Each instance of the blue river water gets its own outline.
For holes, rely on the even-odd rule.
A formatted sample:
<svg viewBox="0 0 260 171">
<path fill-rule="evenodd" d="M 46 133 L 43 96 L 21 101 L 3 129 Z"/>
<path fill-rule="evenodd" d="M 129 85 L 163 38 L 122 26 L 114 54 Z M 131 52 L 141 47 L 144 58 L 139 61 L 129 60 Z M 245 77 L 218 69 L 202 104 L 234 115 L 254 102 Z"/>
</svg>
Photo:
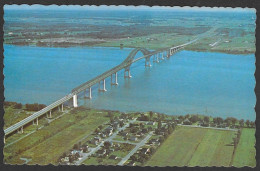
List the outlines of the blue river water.
<svg viewBox="0 0 260 171">
<path fill-rule="evenodd" d="M 202 52 L 186 51 L 184 50 L 177 53 L 169 59 L 164 60 L 159 63 L 152 63 L 152 67 L 148 68 L 144 68 L 144 61 L 139 61 L 131 66 L 131 79 L 124 79 L 122 71 L 118 73 L 118 86 L 110 86 L 110 77 L 106 81 L 106 88 L 108 91 L 104 93 L 97 91 L 98 85 L 93 87 L 92 100 L 85 100 L 83 96 L 79 97 L 79 103 L 86 106 L 101 109 L 109 109 L 118 110 L 126 112 L 133 111 L 152 111 L 159 112 L 171 115 L 186 114 L 202 114 L 225 117 L 232 116 L 237 118 L 255 120 L 255 112 L 254 108 L 256 101 L 254 90 L 255 84 L 255 58 L 254 54 L 248 55 L 235 55 L 220 53 Z M 117 48 L 85 47 L 57 48 L 4 45 L 4 70 L 5 100 L 26 103 L 38 103 L 49 104 L 68 94 L 72 89 L 94 77 L 121 63 L 133 49 L 127 48 L 121 49 Z M 139 52 L 136 57 L 143 56 Z"/>
</svg>

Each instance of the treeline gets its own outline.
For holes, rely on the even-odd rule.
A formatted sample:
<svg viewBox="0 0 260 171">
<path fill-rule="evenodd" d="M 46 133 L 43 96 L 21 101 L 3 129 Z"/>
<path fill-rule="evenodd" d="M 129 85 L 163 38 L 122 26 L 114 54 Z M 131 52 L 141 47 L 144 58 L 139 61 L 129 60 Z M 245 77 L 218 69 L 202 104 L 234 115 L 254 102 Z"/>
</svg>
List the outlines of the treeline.
<svg viewBox="0 0 260 171">
<path fill-rule="evenodd" d="M 45 104 L 41 104 L 35 103 L 33 104 L 25 104 L 25 110 L 30 111 L 38 111 L 46 107 L 46 105 Z M 15 109 L 22 109 L 23 107 L 24 106 L 20 103 L 7 101 L 4 101 L 4 105 L 5 107 L 9 107 L 11 106 Z"/>
</svg>

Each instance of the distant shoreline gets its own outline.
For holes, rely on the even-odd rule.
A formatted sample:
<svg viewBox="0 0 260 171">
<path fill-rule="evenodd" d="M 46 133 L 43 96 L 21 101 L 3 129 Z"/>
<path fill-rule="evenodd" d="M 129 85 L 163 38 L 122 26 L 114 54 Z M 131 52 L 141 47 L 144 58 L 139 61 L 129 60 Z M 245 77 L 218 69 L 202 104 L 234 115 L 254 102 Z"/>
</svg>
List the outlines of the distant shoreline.
<svg viewBox="0 0 260 171">
<path fill-rule="evenodd" d="M 92 45 L 78 44 L 70 43 L 70 44 L 55 46 L 57 45 L 51 46 L 40 46 L 29 44 L 18 44 L 8 43 L 4 43 L 4 45 L 22 46 L 34 47 L 38 47 L 61 48 L 81 47 L 107 47 L 116 48 L 120 48 L 120 46 L 112 46 L 106 45 L 108 46 L 96 44 Z M 255 51 L 249 51 L 245 52 L 237 51 L 217 50 L 209 50 L 205 49 L 201 50 L 197 50 L 192 48 L 187 48 L 184 50 L 199 52 L 210 52 L 215 53 L 213 52 L 220 53 L 230 54 L 239 55 L 246 55 L 255 54 Z M 138 47 L 132 46 L 125 46 L 122 48 L 136 48 Z M 153 49 L 155 50 L 159 49 L 157 48 L 158 49 Z"/>
</svg>

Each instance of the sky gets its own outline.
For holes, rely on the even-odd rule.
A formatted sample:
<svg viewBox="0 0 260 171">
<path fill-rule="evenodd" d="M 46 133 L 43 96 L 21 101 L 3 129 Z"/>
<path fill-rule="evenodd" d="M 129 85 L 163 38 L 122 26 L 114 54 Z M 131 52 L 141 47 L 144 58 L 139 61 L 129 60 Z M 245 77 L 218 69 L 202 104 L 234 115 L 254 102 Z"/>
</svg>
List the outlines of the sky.
<svg viewBox="0 0 260 171">
<path fill-rule="evenodd" d="M 43 5 L 28 5 L 22 4 L 24 5 L 6 5 L 4 6 L 4 10 L 175 10 L 188 11 L 186 10 L 193 11 L 214 11 L 239 12 L 254 12 L 255 14 L 256 10 L 253 8 L 226 8 L 220 7 L 222 8 L 213 7 L 215 8 L 207 7 L 189 7 L 187 6 L 183 7 L 179 7 L 159 6 L 155 6 L 151 7 L 147 6 L 122 6 L 124 5 L 116 6 L 107 6 L 103 5 L 99 6 L 90 6 L 86 5 L 82 6 L 76 5 L 63 5 L 59 6 L 55 5 L 51 5 L 47 6 Z"/>
</svg>

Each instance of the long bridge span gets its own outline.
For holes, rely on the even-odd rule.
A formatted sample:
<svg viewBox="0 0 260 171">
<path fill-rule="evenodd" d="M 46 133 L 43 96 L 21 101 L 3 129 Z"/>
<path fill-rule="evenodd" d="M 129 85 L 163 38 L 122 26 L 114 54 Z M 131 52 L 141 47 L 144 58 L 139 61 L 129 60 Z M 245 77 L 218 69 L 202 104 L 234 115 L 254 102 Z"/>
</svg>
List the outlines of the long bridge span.
<svg viewBox="0 0 260 171">
<path fill-rule="evenodd" d="M 127 58 L 120 64 L 107 71 L 100 75 L 80 85 L 72 90 L 69 94 L 49 105 L 37 112 L 36 112 L 28 117 L 9 127 L 4 130 L 5 136 L 6 136 L 16 131 L 23 133 L 23 127 L 28 124 L 31 123 L 38 125 L 38 118 L 46 114 L 47 118 L 52 116 L 51 115 L 52 110 L 57 108 L 61 111 L 63 111 L 63 104 L 71 99 L 72 99 L 73 103 L 73 107 L 78 107 L 77 98 L 78 94 L 84 91 L 85 96 L 90 99 L 92 98 L 92 91 L 91 87 L 98 83 L 99 85 L 99 91 L 106 92 L 106 82 L 105 82 L 108 77 L 111 77 L 111 85 L 118 85 L 117 78 L 117 72 L 124 69 L 124 78 L 131 78 L 130 70 L 130 66 L 134 63 L 142 59 L 145 59 L 145 67 L 151 67 L 151 57 L 153 60 L 153 62 L 158 62 L 166 58 L 170 58 L 173 54 L 186 46 L 198 40 L 196 39 L 187 43 L 177 46 L 166 48 L 160 49 L 152 52 L 144 48 L 137 48 L 131 51 Z M 139 51 L 142 52 L 143 56 L 136 59 L 133 59 Z M 88 91 L 88 96 L 87 94 Z"/>
</svg>

